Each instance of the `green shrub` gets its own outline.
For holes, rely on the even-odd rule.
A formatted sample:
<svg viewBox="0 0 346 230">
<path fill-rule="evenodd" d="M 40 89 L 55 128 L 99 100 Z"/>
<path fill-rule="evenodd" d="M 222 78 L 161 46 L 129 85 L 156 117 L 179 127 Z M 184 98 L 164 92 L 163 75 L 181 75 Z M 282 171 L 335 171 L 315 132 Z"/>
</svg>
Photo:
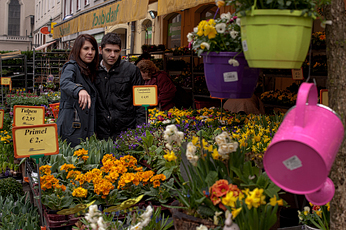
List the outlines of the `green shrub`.
<svg viewBox="0 0 346 230">
<path fill-rule="evenodd" d="M 24 195 L 24 192 L 21 184 L 13 178 L 11 177 L 8 178 L 0 180 L 0 196 L 5 197 L 12 195 L 15 200 L 16 200 Z"/>
</svg>

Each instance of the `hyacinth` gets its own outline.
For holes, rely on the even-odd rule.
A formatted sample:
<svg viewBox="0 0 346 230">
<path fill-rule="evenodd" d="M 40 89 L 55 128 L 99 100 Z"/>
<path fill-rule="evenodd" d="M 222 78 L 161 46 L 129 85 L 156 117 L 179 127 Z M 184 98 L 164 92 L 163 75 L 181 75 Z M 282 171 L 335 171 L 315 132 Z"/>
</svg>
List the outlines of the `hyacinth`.
<svg viewBox="0 0 346 230">
<path fill-rule="evenodd" d="M 144 213 L 138 218 L 139 222 L 135 225 L 133 227 L 132 225 L 127 229 L 130 230 L 139 230 L 143 229 L 149 224 L 153 214 L 153 209 L 149 204 L 146 209 Z"/>
</svg>

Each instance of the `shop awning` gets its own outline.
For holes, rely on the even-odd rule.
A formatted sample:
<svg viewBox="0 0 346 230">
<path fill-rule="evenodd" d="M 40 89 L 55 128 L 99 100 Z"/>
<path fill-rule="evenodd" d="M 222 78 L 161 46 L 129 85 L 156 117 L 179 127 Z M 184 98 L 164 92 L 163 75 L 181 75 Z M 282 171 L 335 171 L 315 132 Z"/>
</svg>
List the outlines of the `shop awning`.
<svg viewBox="0 0 346 230">
<path fill-rule="evenodd" d="M 38 51 L 43 49 L 55 43 L 56 41 L 55 39 L 54 41 L 47 43 L 36 48 L 35 47 L 35 51 Z"/>
<path fill-rule="evenodd" d="M 215 5 L 215 0 L 158 0 L 158 16 L 163 15 L 178 11 L 194 7 L 200 5 L 200 4 L 211 3 L 213 2 Z"/>
<path fill-rule="evenodd" d="M 101 4 L 90 10 L 86 12 L 76 16 L 69 20 L 61 22 L 54 27 L 54 32 L 53 37 L 54 39 L 62 37 L 76 33 L 93 29 L 100 28 L 126 22 L 135 21 L 146 18 L 148 11 L 148 4 L 149 0 L 123 0 L 105 4 Z"/>
</svg>

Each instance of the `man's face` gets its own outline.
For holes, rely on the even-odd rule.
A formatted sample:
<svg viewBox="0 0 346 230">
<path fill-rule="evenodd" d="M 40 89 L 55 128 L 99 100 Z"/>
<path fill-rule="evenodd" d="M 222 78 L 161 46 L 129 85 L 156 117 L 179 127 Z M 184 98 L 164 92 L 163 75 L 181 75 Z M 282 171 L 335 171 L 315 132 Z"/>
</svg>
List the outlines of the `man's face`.
<svg viewBox="0 0 346 230">
<path fill-rule="evenodd" d="M 106 44 L 104 48 L 99 47 L 100 53 L 101 54 L 102 54 L 103 61 L 106 67 L 109 68 L 113 66 L 118 59 L 120 55 L 121 49 L 118 45 L 108 44 Z"/>
</svg>

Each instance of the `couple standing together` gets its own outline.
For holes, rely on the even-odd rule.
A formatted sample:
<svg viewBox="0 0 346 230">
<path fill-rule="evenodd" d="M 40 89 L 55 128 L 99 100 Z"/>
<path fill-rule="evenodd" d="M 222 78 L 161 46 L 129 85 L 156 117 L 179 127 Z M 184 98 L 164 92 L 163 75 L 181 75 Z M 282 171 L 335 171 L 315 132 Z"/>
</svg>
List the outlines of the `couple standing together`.
<svg viewBox="0 0 346 230">
<path fill-rule="evenodd" d="M 140 70 L 134 65 L 129 62 L 122 60 L 120 56 L 121 48 L 121 40 L 119 36 L 113 33 L 109 33 L 104 36 L 101 42 L 101 46 L 98 48 L 95 38 L 90 35 L 86 34 L 79 35 L 76 39 L 70 54 L 68 62 L 64 64 L 60 81 L 61 97 L 57 122 L 58 134 L 62 139 L 67 141 L 73 147 L 79 144 L 81 140 L 91 136 L 95 133 L 99 139 L 106 139 L 111 138 L 114 140 L 121 132 L 145 123 L 145 109 L 141 106 L 133 106 L 132 86 L 137 85 L 143 85 L 144 83 Z"/>
</svg>

